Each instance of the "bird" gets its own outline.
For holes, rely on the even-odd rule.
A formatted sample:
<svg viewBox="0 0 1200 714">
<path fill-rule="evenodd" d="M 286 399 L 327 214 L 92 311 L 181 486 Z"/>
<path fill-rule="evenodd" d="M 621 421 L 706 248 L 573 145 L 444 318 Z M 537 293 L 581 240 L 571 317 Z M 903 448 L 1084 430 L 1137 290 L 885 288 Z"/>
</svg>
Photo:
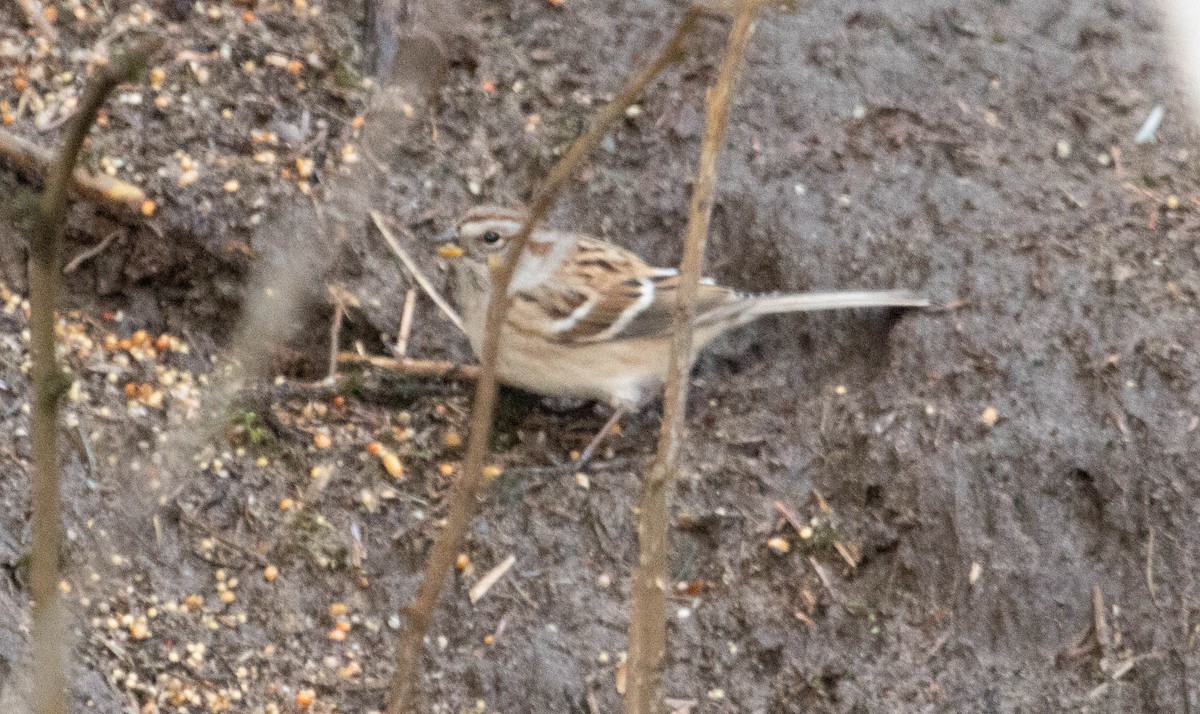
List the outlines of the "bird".
<svg viewBox="0 0 1200 714">
<path fill-rule="evenodd" d="M 673 321 L 682 281 L 677 269 L 652 266 L 632 251 L 579 232 L 536 228 L 528 239 L 506 292 L 509 302 L 499 344 L 495 374 L 502 383 L 544 396 L 580 398 L 605 402 L 614 408 L 613 415 L 577 461 L 577 466 L 589 458 L 600 441 L 624 413 L 641 408 L 658 392 L 668 372 Z M 925 307 L 929 301 L 907 290 L 770 293 L 739 291 L 704 277 L 697 289 L 691 360 L 721 334 L 770 314 L 854 308 Z M 491 298 L 493 278 L 526 216 L 520 209 L 489 205 L 472 206 L 440 239 L 455 241 L 464 253 L 455 261 L 452 289 L 461 312 L 465 333 L 477 358 L 482 355 L 487 308 Z"/>
</svg>

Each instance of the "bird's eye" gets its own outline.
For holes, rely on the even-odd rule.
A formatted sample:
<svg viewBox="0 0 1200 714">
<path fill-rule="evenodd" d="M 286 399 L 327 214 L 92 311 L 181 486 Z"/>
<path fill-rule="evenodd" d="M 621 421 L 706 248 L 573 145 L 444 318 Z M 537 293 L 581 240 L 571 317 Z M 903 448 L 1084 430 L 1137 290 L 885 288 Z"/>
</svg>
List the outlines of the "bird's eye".
<svg viewBox="0 0 1200 714">
<path fill-rule="evenodd" d="M 488 231 L 482 234 L 483 241 L 488 244 L 494 244 L 500 241 L 501 236 L 498 232 L 494 231 Z"/>
</svg>

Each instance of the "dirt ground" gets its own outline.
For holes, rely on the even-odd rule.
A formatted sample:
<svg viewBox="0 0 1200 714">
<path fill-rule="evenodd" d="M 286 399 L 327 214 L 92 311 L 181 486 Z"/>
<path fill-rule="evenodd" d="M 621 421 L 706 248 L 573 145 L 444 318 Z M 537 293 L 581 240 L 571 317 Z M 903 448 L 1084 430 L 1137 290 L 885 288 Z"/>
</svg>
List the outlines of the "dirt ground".
<svg viewBox="0 0 1200 714">
<path fill-rule="evenodd" d="M 1191 152 L 1200 150 L 1154 7 L 1142 2 L 850 1 L 767 11 L 759 24 L 727 138 L 708 271 L 728 284 L 762 290 L 906 287 L 930 295 L 935 308 L 902 314 L 847 313 L 771 318 L 723 339 L 696 365 L 684 478 L 676 489 L 668 690 L 673 709 L 693 712 L 1196 712 L 1200 544 L 1200 359 L 1194 332 L 1200 318 L 1200 187 Z M 56 3 L 57 46 L 28 31 L 15 3 L 0 3 L 0 106 L 14 132 L 48 145 L 84 84 L 86 65 L 124 30 L 149 23 L 173 37 L 153 87 L 123 88 L 88 147 L 85 165 L 142 186 L 157 207 L 151 218 L 116 218 L 85 204 L 73 212 L 68 256 L 113 239 L 71 274 L 62 340 L 78 385 L 65 406 L 66 599 L 74 606 L 77 710 L 165 712 L 373 711 L 384 699 L 402 607 L 412 594 L 458 465 L 470 393 L 459 385 L 356 375 L 337 396 L 296 385 L 323 376 L 330 318 L 326 282 L 355 295 L 341 339 L 381 354 L 395 337 L 408 281 L 365 215 L 378 209 L 439 284 L 447 268 L 421 242 L 473 202 L 520 202 L 596 109 L 665 38 L 683 6 L 641 0 L 419 3 L 394 16 L 356 3 L 68 2 Z M 582 480 L 564 468 L 608 412 L 507 393 L 497 430 L 497 477 L 430 637 L 426 681 L 433 712 L 619 712 L 638 475 L 653 447 L 658 407 L 633 418 Z M 554 223 L 602 235 L 664 265 L 677 262 L 704 107 L 727 24 L 713 18 L 605 144 L 556 210 Z M 28 462 L 23 240 L 8 222 L 0 230 L 0 470 L 0 703 L 18 712 L 24 696 Z M 410 354 L 468 360 L 466 341 L 421 297 Z M 474 605 L 468 588 L 511 554 L 516 565 Z M 1166 107 L 1157 140 L 1136 145 L 1133 137 L 1156 105 Z M 29 185 L 6 169 L 0 181 L 10 215 Z M 400 459 L 405 476 L 393 479 L 366 447 L 373 440 Z M 291 335 L 261 366 L 253 355 Z"/>
</svg>

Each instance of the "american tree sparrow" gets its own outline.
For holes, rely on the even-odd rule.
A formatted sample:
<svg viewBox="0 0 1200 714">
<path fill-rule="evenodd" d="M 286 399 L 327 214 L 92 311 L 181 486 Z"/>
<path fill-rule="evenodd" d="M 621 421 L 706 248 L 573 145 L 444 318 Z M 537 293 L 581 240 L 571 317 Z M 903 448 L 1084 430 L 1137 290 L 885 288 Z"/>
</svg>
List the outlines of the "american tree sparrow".
<svg viewBox="0 0 1200 714">
<path fill-rule="evenodd" d="M 626 410 L 640 406 L 662 383 L 668 370 L 671 326 L 680 280 L 676 269 L 652 267 L 629 250 L 577 233 L 535 228 L 518 263 L 508 290 L 510 301 L 498 352 L 497 375 L 501 382 L 543 395 L 579 397 L 605 401 L 617 409 L 610 425 Z M 920 307 L 929 303 L 905 290 L 778 294 L 755 294 L 738 291 L 704 279 L 698 294 L 692 358 L 724 332 L 769 314 L 849 308 Z M 455 289 L 467 337 L 477 355 L 481 353 L 493 271 L 498 268 L 525 215 L 519 211 L 490 205 L 471 208 L 445 237 L 456 238 L 465 254 L 455 267 Z"/>
</svg>

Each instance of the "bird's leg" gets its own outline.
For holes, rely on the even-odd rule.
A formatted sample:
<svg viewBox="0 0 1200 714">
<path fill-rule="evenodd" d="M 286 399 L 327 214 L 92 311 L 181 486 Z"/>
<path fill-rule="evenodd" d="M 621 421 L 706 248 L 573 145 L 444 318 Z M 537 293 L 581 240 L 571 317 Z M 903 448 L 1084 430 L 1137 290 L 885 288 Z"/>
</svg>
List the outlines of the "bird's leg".
<svg viewBox="0 0 1200 714">
<path fill-rule="evenodd" d="M 628 410 L 624 405 L 618 405 L 604 425 L 589 443 L 576 461 L 573 466 L 576 471 L 581 470 L 591 458 L 608 433 L 618 424 L 620 419 Z"/>
</svg>

